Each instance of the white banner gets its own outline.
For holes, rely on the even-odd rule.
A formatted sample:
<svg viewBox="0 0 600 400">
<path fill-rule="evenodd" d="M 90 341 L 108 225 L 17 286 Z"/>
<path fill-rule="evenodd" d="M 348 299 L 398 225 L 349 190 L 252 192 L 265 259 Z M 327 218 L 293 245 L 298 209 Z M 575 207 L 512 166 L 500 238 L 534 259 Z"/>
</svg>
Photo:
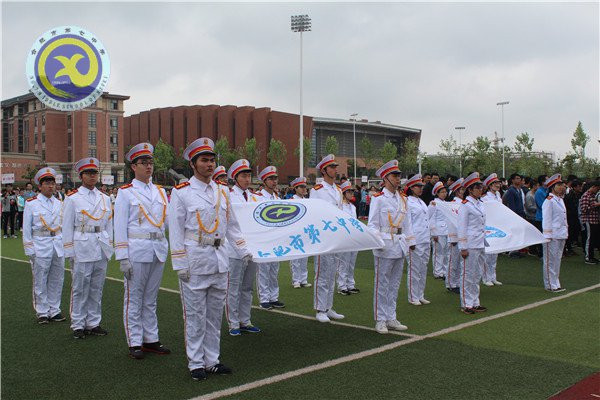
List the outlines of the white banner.
<svg viewBox="0 0 600 400">
<path fill-rule="evenodd" d="M 521 249 L 536 244 L 547 242 L 540 231 L 527 221 L 499 202 L 484 202 L 486 221 L 486 239 L 489 245 L 485 250 L 486 253 L 493 254 Z M 450 231 L 457 231 L 458 217 L 458 209 L 461 205 L 460 203 L 436 201 L 436 206 L 443 212 L 446 217 Z"/>
<path fill-rule="evenodd" d="M 101 180 L 102 184 L 109 185 L 113 185 L 114 183 L 114 176 L 112 175 L 102 175 Z"/>
<path fill-rule="evenodd" d="M 290 201 L 277 200 L 258 203 L 237 203 L 232 205 L 245 239 L 254 259 L 257 263 L 289 260 L 324 254 L 374 249 L 383 247 L 383 242 L 374 231 L 361 222 L 334 206 L 320 199 L 303 199 Z"/>
<path fill-rule="evenodd" d="M 15 182 L 15 180 L 14 173 L 5 173 L 7 174 L 2 174 L 2 184 L 11 184 Z"/>
</svg>

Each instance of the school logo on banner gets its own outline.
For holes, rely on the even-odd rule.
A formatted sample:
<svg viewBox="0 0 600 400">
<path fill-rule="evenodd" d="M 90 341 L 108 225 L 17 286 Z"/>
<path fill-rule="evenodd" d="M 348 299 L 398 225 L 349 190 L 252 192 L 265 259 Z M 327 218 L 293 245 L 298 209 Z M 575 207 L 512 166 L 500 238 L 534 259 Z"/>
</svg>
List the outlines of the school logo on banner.
<svg viewBox="0 0 600 400">
<path fill-rule="evenodd" d="M 254 220 L 263 226 L 272 227 L 281 227 L 293 224 L 301 219 L 305 215 L 306 211 L 305 205 L 299 203 L 281 202 L 275 202 L 271 201 L 260 204 L 254 211 Z"/>
<path fill-rule="evenodd" d="M 47 31 L 35 41 L 29 52 L 26 65 L 26 76 L 32 93 L 41 101 L 49 107 L 64 111 L 82 109 L 91 105 L 99 98 L 106 87 L 110 72 L 110 63 L 108 54 L 102 43 L 93 33 L 76 26 L 60 26 Z"/>
</svg>

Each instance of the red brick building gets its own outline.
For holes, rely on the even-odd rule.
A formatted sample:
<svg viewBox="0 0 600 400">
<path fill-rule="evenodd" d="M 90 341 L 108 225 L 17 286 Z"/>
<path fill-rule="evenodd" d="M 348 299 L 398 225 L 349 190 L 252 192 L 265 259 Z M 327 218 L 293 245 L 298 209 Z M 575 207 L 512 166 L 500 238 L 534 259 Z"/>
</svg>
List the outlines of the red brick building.
<svg viewBox="0 0 600 400">
<path fill-rule="evenodd" d="M 65 184 L 71 186 L 80 179 L 72 170 L 72 164 L 82 158 L 90 156 L 97 157 L 102 164 L 101 174 L 115 176 L 115 182 L 122 182 L 124 165 L 123 124 L 124 102 L 130 97 L 104 92 L 93 106 L 81 110 L 65 112 L 48 108 L 31 93 L 2 101 L 2 173 L 14 173 L 16 182 L 25 182 L 24 175 L 28 166 L 35 169 L 40 165 L 51 166 L 63 175 Z"/>
</svg>

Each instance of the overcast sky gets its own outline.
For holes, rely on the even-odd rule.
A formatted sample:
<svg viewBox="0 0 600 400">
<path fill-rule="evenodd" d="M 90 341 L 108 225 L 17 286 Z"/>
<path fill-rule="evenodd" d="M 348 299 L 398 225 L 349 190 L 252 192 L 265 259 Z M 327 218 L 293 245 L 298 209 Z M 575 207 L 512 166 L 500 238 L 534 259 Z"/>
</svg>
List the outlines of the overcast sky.
<svg viewBox="0 0 600 400">
<path fill-rule="evenodd" d="M 62 25 L 78 25 L 93 32 L 104 44 L 112 61 L 108 92 L 132 96 L 126 103 L 126 115 L 157 107 L 197 104 L 249 105 L 299 113 L 299 34 L 290 32 L 290 14 L 310 14 L 314 30 L 304 34 L 304 111 L 306 115 L 347 119 L 355 111 L 364 119 L 422 129 L 421 150 L 432 154 L 438 151 L 439 141 L 454 132 L 454 126 L 466 126 L 463 143 L 479 135 L 492 137 L 495 131 L 501 133 L 501 116 L 497 101 L 511 101 L 505 108 L 505 133 L 509 144 L 519 132 L 529 132 L 535 139 L 534 149 L 552 151 L 562 156 L 570 149 L 570 139 L 579 119 L 592 139 L 586 155 L 598 158 L 599 117 L 599 2 L 570 4 L 558 3 L 393 3 L 377 4 L 351 3 L 272 3 L 222 4 L 190 3 L 2 3 L 2 99 L 24 94 L 28 89 L 25 74 L 25 56 L 35 40 L 48 29 Z"/>
</svg>

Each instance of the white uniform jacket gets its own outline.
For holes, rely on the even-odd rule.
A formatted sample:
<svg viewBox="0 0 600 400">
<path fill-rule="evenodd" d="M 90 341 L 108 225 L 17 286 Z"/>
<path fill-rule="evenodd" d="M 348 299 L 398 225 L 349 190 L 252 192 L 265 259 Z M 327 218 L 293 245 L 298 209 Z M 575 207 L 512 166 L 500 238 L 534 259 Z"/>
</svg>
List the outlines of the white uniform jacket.
<svg viewBox="0 0 600 400">
<path fill-rule="evenodd" d="M 336 184 L 330 185 L 327 182 L 323 181 L 322 184 L 315 185 L 310 192 L 310 199 L 321 199 L 330 203 L 341 209 L 343 201 L 343 195 L 341 190 Z"/>
<path fill-rule="evenodd" d="M 228 240 L 241 257 L 250 253 L 243 238 L 236 216 L 230 204 L 229 187 L 211 181 L 207 184 L 199 180 L 194 176 L 189 181 L 174 188 L 168 208 L 169 236 L 173 269 L 180 270 L 189 268 L 192 275 L 204 275 L 220 273 L 228 272 L 228 256 L 224 241 Z M 217 239 L 221 241 L 221 246 L 215 247 L 212 243 Z M 203 225 L 205 230 L 211 233 L 204 232 L 200 227 L 199 221 Z"/>
<path fill-rule="evenodd" d="M 485 214 L 483 202 L 468 195 L 465 200 L 463 200 L 458 213 L 458 242 L 459 250 L 478 249 L 485 249 Z"/>
<path fill-rule="evenodd" d="M 409 213 L 411 214 L 412 228 L 415 239 L 415 244 L 430 243 L 430 229 L 427 206 L 423 200 L 415 196 L 408 196 L 408 201 L 407 199 Z"/>
<path fill-rule="evenodd" d="M 278 200 L 280 199 L 276 193 L 270 194 L 267 190 L 263 189 L 261 189 L 261 190 L 259 193 L 260 197 L 259 201 L 274 200 Z"/>
<path fill-rule="evenodd" d="M 428 216 L 431 236 L 444 236 L 448 235 L 448 225 L 446 219 L 443 213 L 436 206 L 436 202 L 444 202 L 440 199 L 435 199 L 430 202 L 428 206 Z"/>
<path fill-rule="evenodd" d="M 408 253 L 408 247 L 415 245 L 415 238 L 413 234 L 411 216 L 408 207 L 406 196 L 391 192 L 384 188 L 382 192 L 372 197 L 369 210 L 368 227 L 373 229 L 379 232 L 384 242 L 384 247 L 381 249 L 374 249 L 373 253 L 376 257 L 395 259 L 405 257 Z"/>
<path fill-rule="evenodd" d="M 23 241 L 25 253 L 28 256 L 33 255 L 37 257 L 52 257 L 53 249 L 56 250 L 58 257 L 64 257 L 62 234 L 63 203 L 53 196 L 48 198 L 41 194 L 26 200 L 24 209 L 23 220 Z"/>
<path fill-rule="evenodd" d="M 448 224 L 448 242 L 451 243 L 458 243 L 458 237 L 457 226 L 453 224 Z M 456 203 L 460 205 L 461 204 L 463 200 L 457 197 L 456 197 L 449 203 Z"/>
<path fill-rule="evenodd" d="M 165 262 L 168 254 L 168 242 L 165 235 L 166 223 L 166 215 L 168 203 L 164 189 L 152 183 L 146 184 L 134 178 L 131 184 L 123 185 L 119 191 L 115 202 L 114 217 L 115 255 L 117 260 L 129 259 L 133 262 L 151 263 L 155 255 L 160 262 Z"/>
<path fill-rule="evenodd" d="M 502 203 L 502 198 L 499 192 L 496 192 L 495 194 L 490 191 L 489 191 L 480 199 L 484 202 L 488 202 L 495 201 Z"/>
<path fill-rule="evenodd" d="M 350 202 L 348 202 L 344 201 L 342 205 L 342 210 L 354 218 L 357 218 L 356 207 Z"/>
<path fill-rule="evenodd" d="M 550 194 L 542 204 L 542 225 L 544 237 L 548 239 L 567 239 L 568 235 L 568 226 L 566 212 L 566 208 L 563 199 L 560 197 Z"/>
<path fill-rule="evenodd" d="M 231 204 L 251 202 L 258 202 L 263 201 L 262 195 L 253 193 L 249 190 L 244 191 L 238 186 L 234 184 L 233 188 L 229 189 L 229 195 Z M 243 258 L 243 254 L 241 254 L 235 249 L 230 241 L 226 239 L 226 247 L 227 253 L 229 258 L 238 259 Z M 245 199 L 243 193 L 246 192 L 248 200 Z"/>
<path fill-rule="evenodd" d="M 95 187 L 92 191 L 82 186 L 67 196 L 64 203 L 63 224 L 63 238 L 65 257 L 69 258 L 75 257 L 77 262 L 89 262 L 100 261 L 103 254 L 109 261 L 114 252 L 113 245 L 113 222 L 110 198 Z"/>
</svg>

